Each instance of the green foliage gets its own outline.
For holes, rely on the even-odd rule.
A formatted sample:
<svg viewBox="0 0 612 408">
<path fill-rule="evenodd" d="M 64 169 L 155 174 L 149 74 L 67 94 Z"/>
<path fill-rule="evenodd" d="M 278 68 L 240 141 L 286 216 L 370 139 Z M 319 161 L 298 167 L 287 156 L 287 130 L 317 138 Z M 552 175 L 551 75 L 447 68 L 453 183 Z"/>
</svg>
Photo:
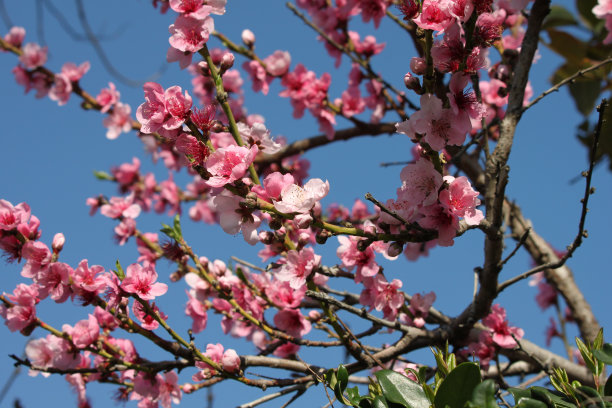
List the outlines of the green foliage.
<svg viewBox="0 0 612 408">
<path fill-rule="evenodd" d="M 174 218 L 172 228 L 166 224 L 162 223 L 162 227 L 160 231 L 169 237 L 178 242 L 182 242 L 182 229 L 180 223 L 180 218 L 178 214 Z"/>
</svg>

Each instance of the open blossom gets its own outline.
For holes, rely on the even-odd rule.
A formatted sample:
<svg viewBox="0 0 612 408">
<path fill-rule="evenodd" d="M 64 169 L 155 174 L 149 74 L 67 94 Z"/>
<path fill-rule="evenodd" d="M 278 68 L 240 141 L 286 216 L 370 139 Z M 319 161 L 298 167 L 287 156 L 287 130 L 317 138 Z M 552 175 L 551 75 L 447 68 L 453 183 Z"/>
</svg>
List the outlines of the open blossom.
<svg viewBox="0 0 612 408">
<path fill-rule="evenodd" d="M 27 43 L 22 50 L 23 52 L 19 59 L 26 69 L 34 69 L 41 66 L 45 64 L 47 60 L 47 54 L 48 50 L 46 46 L 42 47 L 35 43 Z"/>
<path fill-rule="evenodd" d="M 491 331 L 493 342 L 503 348 L 513 348 L 517 346 L 515 339 L 522 339 L 524 332 L 522 329 L 515 327 L 510 327 L 506 318 L 506 312 L 504 308 L 497 304 L 492 306 L 492 312 L 482 319 L 482 323 Z"/>
<path fill-rule="evenodd" d="M 171 36 L 168 41 L 172 47 L 184 53 L 197 53 L 204 45 L 208 40 L 209 36 L 214 30 L 214 22 L 212 18 L 208 17 L 202 20 L 182 15 L 178 16 L 174 24 L 170 25 L 169 30 Z"/>
<path fill-rule="evenodd" d="M 144 300 L 152 300 L 157 296 L 161 296 L 167 292 L 168 287 L 165 283 L 156 282 L 158 276 L 153 265 L 145 265 L 144 267 L 138 264 L 130 264 L 126 270 L 126 277 L 121 283 L 121 288 L 126 292 L 135 294 Z"/>
<path fill-rule="evenodd" d="M 375 260 L 375 254 L 373 249 L 370 245 L 363 251 L 359 250 L 357 245 L 360 239 L 355 237 L 338 236 L 338 240 L 341 246 L 337 249 L 337 255 L 342 261 L 342 265 L 346 268 L 350 270 L 356 267 L 357 271 L 355 278 L 356 283 L 361 282 L 364 277 L 373 277 L 378 273 L 379 267 Z"/>
<path fill-rule="evenodd" d="M 448 188 L 441 191 L 439 197 L 440 202 L 444 208 L 453 214 L 459 217 L 463 217 L 468 225 L 478 225 L 484 218 L 482 211 L 475 208 L 481 203 L 477 197 L 480 194 L 473 189 L 467 177 L 463 176 L 456 178 L 449 176 L 445 176 L 443 180 L 449 184 Z"/>
<path fill-rule="evenodd" d="M 240 135 L 245 142 L 245 143 L 256 144 L 261 151 L 266 154 L 273 154 L 279 151 L 283 146 L 279 143 L 274 141 L 270 135 L 270 132 L 263 123 L 256 122 L 251 127 L 241 122 L 237 124 Z"/>
<path fill-rule="evenodd" d="M 103 126 L 107 128 L 106 137 L 111 140 L 115 139 L 122 133 L 128 133 L 132 129 L 131 116 L 131 109 L 130 105 L 117 102 L 115 105 L 111 114 L 103 119 Z"/>
<path fill-rule="evenodd" d="M 180 128 L 188 117 L 192 104 L 192 98 L 186 90 L 183 96 L 182 89 L 178 86 L 173 86 L 165 90 L 159 84 L 152 82 L 146 82 L 143 87 L 145 95 L 145 103 L 141 104 L 137 109 L 136 116 L 141 125 L 141 131 L 144 133 L 154 133 L 162 128 L 165 130 L 172 130 Z"/>
<path fill-rule="evenodd" d="M 205 2 L 201 0 L 170 0 L 169 3 L 171 9 L 186 16 L 201 20 L 205 18 L 210 14 L 225 14 L 225 8 L 226 0 L 209 0 Z"/>
<path fill-rule="evenodd" d="M 205 183 L 212 187 L 222 187 L 227 184 L 232 183 L 242 178 L 246 173 L 250 164 L 252 164 L 258 151 L 257 145 L 253 145 L 250 149 L 244 146 L 231 145 L 217 150 L 211 154 L 206 162 L 206 168 L 212 177 Z"/>
<path fill-rule="evenodd" d="M 0 199 L 0 230 L 9 231 L 17 228 L 17 226 L 23 223 L 26 223 L 30 217 L 31 213 L 29 205 L 25 203 L 21 203 L 15 206 L 14 206 L 8 201 Z"/>
<path fill-rule="evenodd" d="M 399 310 L 404 303 L 404 297 L 401 291 L 399 290 L 402 286 L 402 281 L 393 278 L 392 282 L 388 282 L 382 274 L 377 274 L 375 277 L 363 279 L 365 288 L 360 296 L 360 303 L 365 305 L 370 306 L 378 311 L 383 311 L 385 319 L 394 320 L 397 315 Z"/>
<path fill-rule="evenodd" d="M 329 190 L 329 181 L 324 182 L 320 179 L 310 179 L 302 188 L 296 184 L 292 184 L 284 187 L 281 193 L 281 200 L 274 202 L 274 207 L 279 211 L 286 213 L 292 213 L 296 212 L 301 213 L 307 213 L 312 209 L 314 205 L 328 194 Z"/>
<path fill-rule="evenodd" d="M 101 205 L 100 212 L 107 217 L 115 219 L 120 217 L 129 218 L 137 218 L 141 211 L 141 207 L 137 204 L 133 203 L 134 199 L 134 195 L 130 194 L 129 196 L 124 198 L 120 197 L 111 197 L 108 204 Z"/>
<path fill-rule="evenodd" d="M 311 275 L 314 270 L 319 266 L 321 260 L 321 256 L 314 253 L 313 248 L 305 248 L 300 251 L 290 250 L 287 254 L 287 262 L 282 265 L 276 276 L 278 280 L 288 282 L 293 289 L 299 289 L 305 285 L 307 277 Z"/>
<path fill-rule="evenodd" d="M 103 88 L 100 92 L 96 97 L 96 102 L 100 104 L 102 108 L 101 107 L 100 113 L 106 113 L 115 103 L 119 102 L 120 94 L 113 82 L 109 82 L 109 88 Z"/>
<path fill-rule="evenodd" d="M 24 27 L 14 26 L 9 31 L 4 37 L 4 40 L 11 45 L 15 47 L 20 48 L 25 37 L 26 33 Z"/>
<path fill-rule="evenodd" d="M 278 329 L 285 331 L 288 334 L 295 337 L 302 337 L 311 330 L 311 323 L 307 320 L 304 317 L 299 310 L 293 309 L 283 309 L 274 315 L 274 323 Z"/>
<path fill-rule="evenodd" d="M 438 191 L 443 183 L 442 175 L 436 170 L 432 162 L 424 158 L 420 158 L 414 163 L 409 164 L 403 168 L 400 174 L 400 178 L 403 184 L 397 192 L 399 200 L 404 200 L 414 205 L 421 205 L 426 206 L 435 203 L 438 198 Z"/>
<path fill-rule="evenodd" d="M 98 338 L 100 329 L 96 318 L 90 313 L 87 320 L 82 320 L 75 324 L 74 328 L 70 328 L 68 325 L 64 325 L 63 330 L 71 335 L 73 342 L 77 348 L 84 348 L 95 342 Z"/>
</svg>

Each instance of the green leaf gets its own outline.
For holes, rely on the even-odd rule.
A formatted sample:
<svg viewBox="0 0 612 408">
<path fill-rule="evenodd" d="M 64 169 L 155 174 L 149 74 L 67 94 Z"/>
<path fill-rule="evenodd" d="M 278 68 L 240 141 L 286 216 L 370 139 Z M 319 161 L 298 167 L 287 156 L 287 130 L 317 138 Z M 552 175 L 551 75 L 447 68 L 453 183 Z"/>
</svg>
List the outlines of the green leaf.
<svg viewBox="0 0 612 408">
<path fill-rule="evenodd" d="M 574 408 L 575 404 L 568 402 L 563 399 L 563 394 L 553 391 L 543 387 L 535 386 L 530 388 L 531 393 L 533 398 L 537 399 L 548 404 L 549 406 L 553 405 L 558 408 Z"/>
<path fill-rule="evenodd" d="M 521 398 L 515 408 L 548 408 L 547 404 L 541 401 L 535 399 L 529 398 Z"/>
<path fill-rule="evenodd" d="M 337 371 L 337 375 L 338 381 L 343 392 L 345 390 L 348 384 L 348 376 L 349 378 L 348 372 L 345 367 L 345 366 L 341 364 L 338 368 Z"/>
<path fill-rule="evenodd" d="M 591 373 L 595 372 L 596 371 L 595 367 L 595 363 L 593 360 L 593 356 L 591 352 L 589 347 L 580 339 L 576 337 L 576 343 L 579 350 L 584 360 L 585 364 Z"/>
<path fill-rule="evenodd" d="M 612 344 L 608 343 L 605 343 L 602 347 L 601 349 L 593 351 L 594 356 L 600 361 L 608 365 L 612 365 Z"/>
<path fill-rule="evenodd" d="M 582 63 L 587 54 L 588 44 L 578 39 L 567 32 L 550 29 L 547 32 L 551 42 L 544 44 L 549 48 L 566 59 L 567 61 L 578 65 Z"/>
<path fill-rule="evenodd" d="M 517 388 L 512 387 L 507 390 L 512 394 L 515 401 L 516 405 L 520 399 L 523 398 L 530 398 L 532 393 L 528 390 Z"/>
<path fill-rule="evenodd" d="M 360 396 L 359 390 L 357 386 L 354 387 L 346 389 L 346 393 L 350 402 L 353 406 L 358 407 L 363 397 Z"/>
<path fill-rule="evenodd" d="M 588 400 L 588 406 L 590 407 L 595 406 L 605 408 L 605 403 L 599 394 L 599 392 L 593 388 L 586 386 L 580 386 L 576 388 L 577 393 L 576 394 L 580 400 L 584 401 Z"/>
<path fill-rule="evenodd" d="M 612 396 L 612 375 L 610 375 L 607 380 L 604 387 L 604 395 L 607 396 Z"/>
<path fill-rule="evenodd" d="M 117 270 L 115 272 L 117 276 L 121 281 L 125 278 L 125 274 L 123 268 L 122 268 L 120 263 L 119 260 L 116 260 L 116 268 Z"/>
<path fill-rule="evenodd" d="M 389 408 L 389 407 L 384 397 L 379 395 L 374 398 L 372 406 L 374 407 L 372 408 Z"/>
<path fill-rule="evenodd" d="M 577 79 L 576 81 L 569 84 L 569 89 L 578 110 L 582 115 L 587 116 L 592 112 L 599 98 L 602 89 L 601 84 L 601 80 L 597 79 Z"/>
<path fill-rule="evenodd" d="M 160 231 L 166 235 L 167 236 L 175 240 L 178 240 L 176 236 L 175 232 L 173 228 L 167 225 L 162 223 L 162 227 Z"/>
<path fill-rule="evenodd" d="M 114 180 L 114 177 L 107 173 L 103 171 L 95 171 L 94 169 L 93 173 L 95 177 L 99 180 L 106 180 L 110 181 Z"/>
<path fill-rule="evenodd" d="M 497 404 L 495 395 L 496 393 L 496 386 L 494 380 L 488 379 L 483 382 L 477 385 L 473 392 L 471 402 L 473 403 L 472 406 L 480 408 L 499 408 L 498 404 Z"/>
<path fill-rule="evenodd" d="M 178 237 L 182 237 L 182 229 L 180 223 L 180 218 L 179 214 L 176 214 L 174 218 L 174 230 L 176 233 Z"/>
<path fill-rule="evenodd" d="M 441 408 L 448 406 L 451 408 L 463 408 L 466 402 L 471 400 L 475 387 L 482 382 L 479 366 L 475 363 L 468 362 L 461 364 L 451 371 L 437 390 L 435 398 L 434 405 Z"/>
<path fill-rule="evenodd" d="M 383 392 L 385 399 L 391 402 L 403 405 L 408 408 L 430 408 L 430 402 L 425 393 L 420 385 L 400 374 L 391 370 L 381 370 L 375 373 Z"/>
<path fill-rule="evenodd" d="M 550 8 L 550 12 L 543 22 L 542 29 L 547 29 L 553 27 L 562 26 L 577 25 L 579 24 L 573 14 L 565 8 L 561 6 L 557 5 L 552 5 Z"/>
</svg>

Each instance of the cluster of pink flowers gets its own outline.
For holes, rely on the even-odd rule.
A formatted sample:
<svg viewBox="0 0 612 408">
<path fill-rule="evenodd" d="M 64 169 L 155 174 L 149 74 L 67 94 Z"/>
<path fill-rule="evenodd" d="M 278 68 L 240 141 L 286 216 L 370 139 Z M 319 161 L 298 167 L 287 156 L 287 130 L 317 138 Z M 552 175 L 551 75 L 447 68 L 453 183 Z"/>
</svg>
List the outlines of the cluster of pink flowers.
<svg viewBox="0 0 612 408">
<path fill-rule="evenodd" d="M 170 62 L 178 61 L 182 69 L 188 66 L 191 62 L 193 54 L 198 52 L 208 40 L 210 35 L 214 30 L 214 22 L 210 14 L 221 15 L 225 13 L 226 0 L 211 0 L 207 1 L 185 0 L 172 0 L 169 3 L 171 9 L 180 14 L 172 25 L 169 26 L 169 31 L 171 35 L 169 39 L 170 47 L 167 53 L 167 61 Z"/>
</svg>

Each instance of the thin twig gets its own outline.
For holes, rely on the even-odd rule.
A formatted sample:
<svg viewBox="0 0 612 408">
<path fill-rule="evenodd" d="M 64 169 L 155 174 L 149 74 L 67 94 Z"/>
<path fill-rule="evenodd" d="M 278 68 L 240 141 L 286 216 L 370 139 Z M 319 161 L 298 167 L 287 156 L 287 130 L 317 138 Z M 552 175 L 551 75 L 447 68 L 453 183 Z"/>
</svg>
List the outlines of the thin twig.
<svg viewBox="0 0 612 408">
<path fill-rule="evenodd" d="M 516 245 L 512 252 L 504 259 L 500 262 L 499 266 L 500 268 L 508 262 L 517 252 L 524 244 L 526 240 L 530 233 L 531 229 L 532 228 L 528 227 L 519 240 Z"/>
<path fill-rule="evenodd" d="M 612 57 L 611 57 L 604 60 L 599 63 L 587 68 L 578 71 L 572 75 L 564 79 L 556 84 L 552 87 L 545 91 L 533 100 L 528 104 L 522 108 L 523 112 L 530 108 L 550 93 L 558 91 L 561 87 L 565 85 L 573 82 L 579 77 L 583 76 L 587 73 L 595 70 L 599 68 L 612 62 Z"/>
<path fill-rule="evenodd" d="M 591 182 L 597 149 L 599 144 L 599 140 L 605 116 L 605 112 L 608 107 L 608 103 L 607 99 L 603 99 L 601 103 L 597 109 L 599 113 L 598 123 L 595 131 L 593 143 L 591 147 L 589 169 L 582 174 L 586 179 L 584 196 L 581 201 L 582 205 L 581 214 L 578 227 L 578 232 L 573 241 L 567 248 L 566 252 L 557 262 L 550 262 L 540 265 L 504 282 L 498 286 L 497 293 L 501 292 L 509 286 L 534 274 L 549 269 L 556 269 L 564 265 L 567 260 L 571 257 L 577 248 L 581 245 L 582 241 L 587 235 L 584 228 L 586 217 L 588 210 L 588 201 L 590 196 L 594 191 L 591 187 Z"/>
</svg>

